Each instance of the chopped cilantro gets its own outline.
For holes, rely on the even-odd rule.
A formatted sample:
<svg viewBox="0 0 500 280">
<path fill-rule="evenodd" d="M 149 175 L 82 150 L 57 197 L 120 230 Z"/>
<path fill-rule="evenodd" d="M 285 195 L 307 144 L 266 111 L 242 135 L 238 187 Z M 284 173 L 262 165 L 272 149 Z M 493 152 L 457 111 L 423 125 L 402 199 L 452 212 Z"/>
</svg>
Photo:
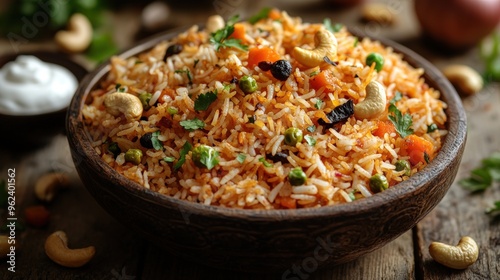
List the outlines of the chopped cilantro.
<svg viewBox="0 0 500 280">
<path fill-rule="evenodd" d="M 248 117 L 248 122 L 253 124 L 254 122 L 255 124 L 256 118 L 254 115 Z"/>
<path fill-rule="evenodd" d="M 396 130 L 402 138 L 404 138 L 409 135 L 413 134 L 413 129 L 411 128 L 412 124 L 412 118 L 410 114 L 404 114 L 404 116 L 394 104 L 390 104 L 389 109 L 388 109 L 390 114 L 388 117 L 390 120 L 394 125 Z"/>
<path fill-rule="evenodd" d="M 326 29 L 333 33 L 337 32 L 341 30 L 343 26 L 342 24 L 338 23 L 332 25 L 332 23 L 330 19 L 329 18 L 325 18 L 323 21 L 323 25 L 324 25 Z"/>
<path fill-rule="evenodd" d="M 321 99 L 317 99 L 315 103 L 315 108 L 319 110 L 319 108 L 320 110 L 323 104 L 323 101 Z"/>
<path fill-rule="evenodd" d="M 197 118 L 190 120 L 185 120 L 180 122 L 180 125 L 185 129 L 191 131 L 204 128 L 205 124 L 203 121 Z"/>
<path fill-rule="evenodd" d="M 116 92 L 117 91 L 121 88 L 121 84 L 119 83 L 117 83 L 115 87 Z"/>
<path fill-rule="evenodd" d="M 359 40 L 356 36 L 355 39 L 353 46 L 356 47 L 357 47 L 357 46 L 359 42 Z"/>
<path fill-rule="evenodd" d="M 315 132 L 316 128 L 316 126 L 314 125 L 310 125 L 312 126 L 307 127 L 307 131 L 312 133 Z"/>
<path fill-rule="evenodd" d="M 309 74 L 310 77 L 313 77 L 320 73 L 320 71 L 318 70 L 316 71 L 314 71 Z"/>
<path fill-rule="evenodd" d="M 185 157 L 189 152 L 192 148 L 192 145 L 188 142 L 186 141 L 181 149 L 180 154 L 180 156 L 178 160 L 174 165 L 173 167 L 174 171 L 177 171 L 184 163 L 186 159 L 185 158 Z"/>
<path fill-rule="evenodd" d="M 211 103 L 212 104 L 217 98 L 217 90 L 213 90 L 215 91 L 208 92 L 204 94 L 200 94 L 194 103 L 194 109 L 197 111 L 203 111 L 207 110 Z"/>
<path fill-rule="evenodd" d="M 429 164 L 430 160 L 429 155 L 428 156 L 427 152 L 424 151 L 424 159 L 427 164 Z"/>
<path fill-rule="evenodd" d="M 212 147 L 205 145 L 200 145 L 198 146 L 192 150 L 192 159 L 195 165 L 200 168 L 206 168 L 210 170 L 214 167 L 219 163 L 219 152 L 217 151 Z"/>
<path fill-rule="evenodd" d="M 161 141 L 158 138 L 158 136 L 162 133 L 159 131 L 155 131 L 151 136 L 151 142 L 155 150 L 161 150 L 163 149 L 163 145 Z"/>
<path fill-rule="evenodd" d="M 354 192 L 350 192 L 348 195 L 349 197 L 352 201 L 356 200 L 356 198 L 354 194 Z"/>
<path fill-rule="evenodd" d="M 271 8 L 269 7 L 264 7 L 256 14 L 250 17 L 248 20 L 249 23 L 254 24 L 263 19 L 269 18 L 268 17 L 269 13 L 271 10 Z"/>
<path fill-rule="evenodd" d="M 199 59 L 195 59 L 194 62 L 193 68 L 197 68 L 196 67 L 199 62 Z"/>
<path fill-rule="evenodd" d="M 175 161 L 175 159 L 176 158 L 172 157 L 166 156 L 168 157 L 164 157 L 163 160 L 163 161 L 168 162 L 170 163 Z"/>
<path fill-rule="evenodd" d="M 224 27 L 211 34 L 210 41 L 215 47 L 217 52 L 222 47 L 232 47 L 240 49 L 245 51 L 248 50 L 248 46 L 242 44 L 241 39 L 229 38 L 229 37 L 234 31 L 234 25 L 237 21 L 239 17 L 237 14 L 229 19 Z"/>
<path fill-rule="evenodd" d="M 245 160 L 247 156 L 248 155 L 244 154 L 241 153 L 237 155 L 236 160 L 240 163 L 242 164 Z"/>
<path fill-rule="evenodd" d="M 260 159 L 259 157 L 259 162 L 263 163 L 264 166 L 268 168 L 273 167 L 273 164 L 270 163 L 266 161 L 267 160 L 263 157 L 261 157 Z"/>
<path fill-rule="evenodd" d="M 306 135 L 304 138 L 307 143 L 311 146 L 315 146 L 316 144 L 316 139 L 315 139 L 311 136 L 310 135 Z"/>
<path fill-rule="evenodd" d="M 185 73 L 186 74 L 190 85 L 193 84 L 192 80 L 192 76 L 190 71 L 188 70 L 190 69 L 187 69 L 183 70 L 176 70 L 173 72 L 181 74 Z"/>
<path fill-rule="evenodd" d="M 396 91 L 395 96 L 390 100 L 390 104 L 396 105 L 394 104 L 402 99 L 402 93 L 398 91 Z"/>
</svg>

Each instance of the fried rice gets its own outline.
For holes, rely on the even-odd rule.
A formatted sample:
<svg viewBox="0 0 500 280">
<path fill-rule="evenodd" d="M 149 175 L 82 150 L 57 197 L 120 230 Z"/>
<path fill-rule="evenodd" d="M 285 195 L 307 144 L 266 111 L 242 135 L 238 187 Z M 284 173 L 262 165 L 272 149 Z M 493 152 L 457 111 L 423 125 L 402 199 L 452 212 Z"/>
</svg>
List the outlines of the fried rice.
<svg viewBox="0 0 500 280">
<path fill-rule="evenodd" d="M 274 209 L 316 207 L 339 204 L 370 197 L 377 192 L 370 184 L 370 178 L 377 174 L 384 175 L 390 188 L 424 168 L 440 149 L 442 140 L 446 133 L 446 104 L 439 99 L 441 93 L 425 84 L 422 69 L 415 69 L 402 59 L 402 55 L 374 40 L 357 38 L 344 27 L 332 31 L 338 43 L 336 57 L 329 57 L 329 62 L 310 68 L 295 60 L 292 50 L 297 46 L 307 49 L 315 49 L 314 34 L 331 27 L 321 23 L 303 23 L 301 19 L 274 10 L 274 17 L 265 17 L 252 24 L 247 21 L 238 21 L 239 39 L 230 37 L 245 47 L 223 46 L 218 49 L 211 39 L 216 34 L 194 26 L 144 53 L 128 58 L 112 57 L 110 71 L 99 88 L 91 92 L 83 111 L 86 130 L 97 153 L 116 171 L 146 188 L 171 197 L 208 205 L 249 209 Z M 358 119 L 352 115 L 337 123 L 328 125 L 328 114 L 349 100 L 357 104 L 366 98 L 365 88 L 372 81 L 378 81 L 384 86 L 387 102 L 384 113 L 370 119 Z M 121 91 L 136 96 L 150 93 L 139 119 L 129 119 L 123 114 L 111 114 L 104 102 L 105 96 Z M 249 51 L 266 47 L 271 49 L 292 66 L 291 74 L 282 82 L 260 64 L 249 66 Z M 203 144 L 215 150 L 213 167 L 197 164 L 193 158 L 193 150 Z M 285 131 L 291 127 L 299 129 L 305 137 L 294 145 L 285 143 Z M 248 75 L 256 80 L 257 89 L 251 93 L 243 92 L 237 81 Z M 289 174 L 296 167 L 301 167 L 307 178 L 302 184 L 291 185 Z M 384 63 L 380 73 L 375 68 L 376 64 L 366 65 L 366 57 L 372 53 L 383 55 Z M 399 130 L 404 129 L 398 121 L 411 115 L 411 135 L 403 137 Z M 140 150 L 142 155 L 136 163 L 127 159 L 126 154 L 130 149 Z M 208 92 L 214 97 L 204 110 L 195 109 L 197 102 L 207 97 Z M 153 133 L 154 147 L 141 145 L 141 137 Z M 166 56 L 167 49 L 174 45 L 181 45 L 183 50 Z M 397 168 L 397 161 L 410 162 L 410 170 Z M 328 84 L 319 83 L 317 78 L 328 74 Z M 389 110 L 391 103 L 398 109 L 396 113 Z M 194 127 L 186 124 L 196 121 Z"/>
</svg>

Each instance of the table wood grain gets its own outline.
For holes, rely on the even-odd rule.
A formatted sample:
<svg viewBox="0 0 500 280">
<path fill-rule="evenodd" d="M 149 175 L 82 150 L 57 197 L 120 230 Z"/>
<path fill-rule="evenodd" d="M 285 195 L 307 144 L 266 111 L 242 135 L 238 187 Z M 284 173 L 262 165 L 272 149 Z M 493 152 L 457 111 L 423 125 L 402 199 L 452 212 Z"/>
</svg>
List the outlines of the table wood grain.
<svg viewBox="0 0 500 280">
<path fill-rule="evenodd" d="M 470 170 L 480 164 L 481 159 L 500 149 L 500 89 L 498 84 L 490 84 L 479 93 L 463 99 L 468 119 L 468 139 L 462 162 L 455 182 L 440 204 L 423 220 L 415 227 L 384 247 L 349 263 L 333 267 L 325 267 L 312 271 L 302 270 L 287 278 L 283 272 L 269 275 L 265 272 L 244 275 L 236 271 L 215 269 L 173 257 L 129 230 L 106 213 L 87 192 L 77 175 L 69 152 L 69 148 L 64 134 L 56 135 L 48 145 L 36 148 L 24 147 L 17 149 L 0 145 L 0 179 L 7 179 L 7 169 L 16 168 L 16 215 L 21 218 L 26 207 L 39 204 L 33 193 L 34 182 L 41 174 L 51 171 L 63 172 L 70 177 L 70 186 L 59 193 L 53 202 L 46 205 L 51 214 L 50 221 L 46 227 L 40 229 L 29 227 L 15 236 L 19 246 L 16 250 L 16 273 L 9 272 L 5 258 L 0 264 L 0 279 L 195 279 L 377 279 L 500 279 L 500 216 L 488 216 L 483 211 L 496 200 L 500 200 L 500 188 L 497 184 L 484 193 L 472 195 L 455 183 L 469 174 Z M 467 64 L 479 70 L 483 67 L 478 56 L 478 49 L 473 49 L 465 53 L 451 55 L 438 52 L 422 40 L 412 9 L 413 2 L 408 0 L 398 1 L 382 1 L 394 8 L 399 22 L 393 26 L 366 25 L 359 21 L 359 7 L 336 9 L 322 1 L 272 1 L 265 3 L 258 1 L 251 7 L 228 0 L 233 13 L 250 14 L 264 5 L 275 6 L 285 9 L 292 15 L 300 15 L 306 20 L 317 21 L 329 16 L 334 21 L 397 41 L 409 47 L 440 67 L 453 63 Z M 428 252 L 428 246 L 433 241 L 455 244 L 463 235 L 469 235 L 476 240 L 480 248 L 479 260 L 467 270 L 455 270 L 444 267 L 433 261 Z M 96 255 L 85 267 L 75 269 L 65 268 L 52 262 L 45 254 L 43 247 L 46 237 L 55 230 L 64 230 L 68 233 L 70 247 L 76 248 L 91 245 L 96 246 Z M 173 25 L 183 25 L 201 21 L 209 14 L 213 13 L 213 7 L 205 9 L 181 9 L 172 16 Z M 116 22 L 131 34 L 138 32 L 137 8 L 130 8 L 113 15 Z M 55 49 L 50 43 L 31 42 L 22 49 Z M 121 36 L 119 42 L 122 49 L 141 37 Z M 0 39 L 0 50 L 11 51 L 11 46 L 8 41 Z M 1 223 L 5 223 L 5 213 L 1 213 Z M 2 137 L 8 137 L 8 132 L 3 132 Z M 75 57 L 80 61 L 85 61 L 80 57 Z"/>
</svg>

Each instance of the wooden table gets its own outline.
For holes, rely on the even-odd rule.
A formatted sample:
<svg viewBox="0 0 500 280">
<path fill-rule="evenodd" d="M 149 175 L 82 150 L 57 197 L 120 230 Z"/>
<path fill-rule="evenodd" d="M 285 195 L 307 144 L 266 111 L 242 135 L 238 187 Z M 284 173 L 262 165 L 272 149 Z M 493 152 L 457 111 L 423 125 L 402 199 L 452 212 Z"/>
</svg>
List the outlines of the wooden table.
<svg viewBox="0 0 500 280">
<path fill-rule="evenodd" d="M 10 147 L 0 147 L 0 178 L 7 179 L 7 169 L 16 168 L 16 209 L 18 217 L 22 217 L 24 208 L 40 203 L 34 198 L 33 185 L 39 175 L 49 171 L 65 172 L 70 178 L 70 187 L 59 194 L 53 202 L 47 205 L 51 213 L 50 223 L 45 228 L 39 229 L 29 227 L 15 236 L 20 245 L 16 251 L 16 273 L 9 272 L 6 261 L 0 262 L 0 279 L 257 279 L 281 279 L 283 275 L 251 275 L 205 267 L 174 258 L 127 229 L 104 211 L 88 193 L 80 181 L 73 165 L 65 136 L 61 134 L 53 138 L 52 142 L 40 148 L 13 151 Z M 496 185 L 482 194 L 471 195 L 455 182 L 442 202 L 417 226 L 386 246 L 352 262 L 335 267 L 325 267 L 301 277 L 311 279 L 500 279 L 500 217 L 484 215 L 484 209 L 500 198 L 500 187 Z M 423 43 L 419 35 L 419 29 L 412 9 L 413 1 L 383 1 L 393 8 L 399 21 L 395 26 L 365 25 L 359 22 L 359 7 L 344 9 L 335 9 L 319 1 L 302 2 L 282 0 L 270 4 L 286 10 L 292 15 L 300 15 L 306 20 L 317 21 L 330 16 L 334 22 L 341 22 L 353 28 L 360 28 L 369 33 L 393 39 L 415 50 L 439 67 L 452 63 L 462 63 L 481 70 L 482 65 L 477 55 L 477 49 L 458 55 L 446 55 L 437 52 Z M 470 170 L 479 164 L 481 159 L 500 149 L 499 125 L 500 97 L 497 84 L 490 84 L 479 94 L 463 99 L 468 118 L 468 140 L 457 180 L 468 175 Z M 427 249 L 432 240 L 455 244 L 464 234 L 473 237 L 480 247 L 479 260 L 467 270 L 454 270 L 443 267 L 432 260 Z M 77 269 L 64 268 L 52 262 L 44 253 L 43 245 L 46 237 L 56 230 L 65 230 L 69 237 L 70 246 L 76 248 L 91 245 L 96 247 L 97 253 L 88 265 Z M 214 11 L 210 5 L 208 9 L 178 9 L 171 20 L 177 25 L 199 22 Z M 138 30 L 136 9 L 126 9 L 113 16 L 118 25 L 132 34 Z M 250 14 L 264 5 L 260 2 L 252 7 L 243 6 L 243 1 L 231 1 L 220 0 L 213 2 L 226 3 L 233 13 Z M 53 48 L 50 42 L 32 42 L 21 47 L 25 49 Z M 119 42 L 123 48 L 134 42 L 133 37 L 121 36 Z M 10 44 L 4 39 L 0 44 L 0 50 L 12 51 Z"/>
</svg>

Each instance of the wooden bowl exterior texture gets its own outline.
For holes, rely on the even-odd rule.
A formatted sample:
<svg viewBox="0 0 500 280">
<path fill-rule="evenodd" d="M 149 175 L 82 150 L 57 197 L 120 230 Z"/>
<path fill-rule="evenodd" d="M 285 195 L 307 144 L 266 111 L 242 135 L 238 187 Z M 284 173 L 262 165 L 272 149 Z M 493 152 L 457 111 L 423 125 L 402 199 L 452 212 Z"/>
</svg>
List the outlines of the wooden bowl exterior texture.
<svg viewBox="0 0 500 280">
<path fill-rule="evenodd" d="M 452 86 L 435 67 L 412 51 L 393 42 L 375 38 L 404 55 L 404 59 L 414 66 L 425 69 L 424 77 L 429 85 L 439 90 L 444 101 L 448 103 L 448 134 L 438 155 L 425 169 L 404 182 L 372 197 L 341 205 L 311 209 L 285 210 L 243 210 L 201 205 L 168 197 L 146 189 L 120 175 L 98 157 L 84 133 L 81 110 L 87 95 L 109 71 L 108 63 L 102 65 L 85 78 L 71 103 L 67 118 L 68 138 L 76 168 L 84 184 L 100 205 L 123 224 L 139 233 L 154 244 L 162 247 L 171 254 L 206 265 L 242 271 L 283 271 L 291 268 L 293 264 L 318 266 L 345 263 L 381 247 L 410 229 L 424 217 L 438 204 L 454 181 L 465 146 L 466 136 L 466 117 L 459 98 Z M 169 39 L 179 31 L 175 31 L 158 35 L 124 52 L 120 56 L 129 57 L 147 50 L 161 41 Z"/>
</svg>

